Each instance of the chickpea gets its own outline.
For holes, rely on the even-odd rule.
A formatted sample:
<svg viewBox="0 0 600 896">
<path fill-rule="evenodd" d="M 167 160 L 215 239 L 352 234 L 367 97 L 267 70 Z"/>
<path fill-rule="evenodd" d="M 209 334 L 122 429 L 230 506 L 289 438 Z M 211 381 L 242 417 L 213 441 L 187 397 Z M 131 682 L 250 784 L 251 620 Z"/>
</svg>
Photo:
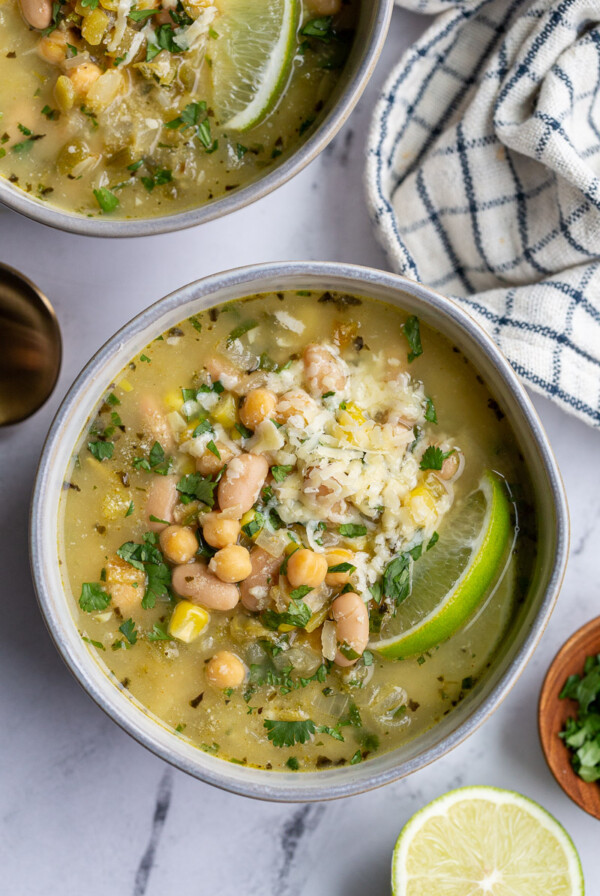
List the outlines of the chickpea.
<svg viewBox="0 0 600 896">
<path fill-rule="evenodd" d="M 454 478 L 458 472 L 460 467 L 461 461 L 459 453 L 455 450 L 447 457 L 443 461 L 441 470 L 438 475 L 444 480 L 450 480 Z"/>
<path fill-rule="evenodd" d="M 67 53 L 67 34 L 59 30 L 55 30 L 40 40 L 37 49 L 40 56 L 47 61 L 57 66 L 66 59 Z"/>
<path fill-rule="evenodd" d="M 251 574 L 252 570 L 252 566 L 248 550 L 241 545 L 229 544 L 217 552 L 210 561 L 209 568 L 222 582 L 231 583 L 231 584 L 241 582 Z"/>
<path fill-rule="evenodd" d="M 83 62 L 75 68 L 68 74 L 77 96 L 85 97 L 93 85 L 98 79 L 102 73 L 101 69 L 95 64 L 91 62 Z"/>
<path fill-rule="evenodd" d="M 369 640 L 369 618 L 366 606 L 360 597 L 355 592 L 347 592 L 334 599 L 332 606 L 332 613 L 336 626 L 336 636 L 338 644 L 345 645 L 356 653 L 361 656 L 366 648 Z M 353 665 L 359 657 L 349 660 L 339 649 L 334 660 L 337 665 L 345 667 Z"/>
<path fill-rule="evenodd" d="M 220 455 L 220 459 L 212 452 L 207 449 L 201 457 L 196 459 L 196 469 L 204 476 L 209 476 L 216 475 L 230 459 L 234 456 L 232 451 L 220 441 L 216 441 L 215 445 Z"/>
<path fill-rule="evenodd" d="M 178 480 L 177 476 L 166 476 L 156 475 L 153 479 L 149 490 L 144 512 L 148 527 L 153 532 L 160 533 L 172 523 L 174 510 L 178 500 L 178 494 L 176 486 Z M 151 521 L 151 517 L 156 518 Z"/>
<path fill-rule="evenodd" d="M 323 346 L 315 344 L 309 344 L 305 349 L 303 355 L 305 377 L 310 393 L 314 396 L 321 396 L 331 391 L 338 392 L 343 390 L 346 384 L 346 374 L 342 367 L 342 362 L 333 355 L 331 351 Z"/>
<path fill-rule="evenodd" d="M 303 585 L 313 588 L 319 587 L 323 582 L 327 574 L 328 563 L 324 554 L 320 554 L 308 549 L 301 548 L 295 551 L 289 558 L 287 568 L 287 577 L 292 588 L 297 588 Z"/>
<path fill-rule="evenodd" d="M 269 586 L 276 583 L 281 562 L 281 557 L 275 557 L 256 545 L 250 553 L 251 573 L 240 584 L 241 601 L 245 608 L 253 612 L 257 612 L 265 607 L 268 600 L 268 594 Z"/>
<path fill-rule="evenodd" d="M 228 519 L 218 514 L 206 514 L 201 521 L 204 539 L 212 547 L 221 549 L 233 544 L 236 542 L 241 530 L 240 523 L 238 520 Z"/>
<path fill-rule="evenodd" d="M 227 469 L 218 486 L 218 495 L 219 507 L 223 511 L 235 508 L 240 518 L 252 507 L 257 500 L 269 470 L 268 462 L 264 456 L 247 453 L 235 456 L 228 465 Z"/>
<path fill-rule="evenodd" d="M 20 5 L 23 16 L 28 24 L 33 28 L 39 30 L 43 30 L 50 26 L 52 19 L 52 4 L 51 0 L 20 0 Z"/>
<path fill-rule="evenodd" d="M 205 563 L 195 562 L 190 564 L 182 565 L 175 567 L 172 574 L 172 586 L 178 595 L 208 609 L 224 611 L 232 610 L 239 601 L 239 591 L 236 585 L 223 582 L 209 570 Z"/>
<path fill-rule="evenodd" d="M 340 12 L 342 5 L 342 0 L 307 0 L 308 7 L 310 12 L 317 16 L 324 16 L 335 15 Z"/>
<path fill-rule="evenodd" d="M 318 408 L 314 400 L 303 389 L 295 389 L 287 392 L 280 398 L 276 409 L 275 418 L 279 423 L 285 423 L 292 417 L 299 417 L 306 423 L 312 422 L 318 411 Z"/>
<path fill-rule="evenodd" d="M 259 424 L 273 415 L 277 404 L 277 396 L 268 389 L 258 388 L 248 392 L 240 409 L 239 413 L 240 419 L 243 425 L 253 430 L 257 428 Z"/>
<path fill-rule="evenodd" d="M 211 658 L 206 667 L 206 676 L 209 682 L 218 689 L 235 688 L 239 687 L 244 681 L 246 676 L 246 670 L 244 664 L 238 656 L 226 650 L 217 653 Z"/>
<path fill-rule="evenodd" d="M 326 556 L 328 567 L 333 567 L 345 563 L 352 563 L 353 555 L 351 551 L 341 548 L 337 548 L 332 551 L 327 553 Z M 328 573 L 325 579 L 327 585 L 332 587 L 346 585 L 350 580 L 351 572 Z"/>
<path fill-rule="evenodd" d="M 187 563 L 193 559 L 198 549 L 198 541 L 195 534 L 191 528 L 178 525 L 171 525 L 161 531 L 159 539 L 161 548 L 168 561 L 177 564 L 183 564 Z"/>
</svg>

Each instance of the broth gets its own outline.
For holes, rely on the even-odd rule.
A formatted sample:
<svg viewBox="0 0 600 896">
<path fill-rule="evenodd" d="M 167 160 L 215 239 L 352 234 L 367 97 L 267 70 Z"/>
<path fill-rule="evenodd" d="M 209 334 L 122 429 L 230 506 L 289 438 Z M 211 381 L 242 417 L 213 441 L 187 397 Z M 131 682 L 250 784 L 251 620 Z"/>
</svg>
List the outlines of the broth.
<svg viewBox="0 0 600 896">
<path fill-rule="evenodd" d="M 529 484 L 512 431 L 486 385 L 462 353 L 439 334 L 398 309 L 372 299 L 311 291 L 259 295 L 200 313 L 151 342 L 108 388 L 89 430 L 83 434 L 66 479 L 62 552 L 67 590 L 80 631 L 118 687 L 185 740 L 221 758 L 266 769 L 311 770 L 357 762 L 407 743 L 440 721 L 483 679 L 527 584 L 535 549 Z M 508 496 L 511 531 L 503 561 L 466 623 L 430 649 L 398 660 L 378 654 L 375 642 L 413 612 L 417 602 L 419 564 L 440 565 L 489 469 Z M 199 539 L 187 570 L 220 569 L 209 544 L 209 521 L 241 518 L 242 531 L 234 535 L 242 564 L 259 549 L 275 559 L 260 587 L 242 589 L 242 600 L 228 609 L 214 609 L 190 576 L 177 579 L 177 562 L 165 560 L 166 528 L 178 524 Z M 221 484 L 232 475 L 238 456 L 266 457 L 269 471 L 249 511 L 242 507 L 240 478 L 232 511 Z M 353 601 L 356 594 L 370 615 L 370 643 L 354 632 L 342 642 L 338 600 Z M 177 505 L 166 503 L 166 518 L 150 512 L 156 503 L 153 483 L 177 482 Z M 235 657 L 231 680 L 222 678 L 212 659 L 223 650 Z M 400 574 L 390 587 L 390 564 L 401 557 L 414 592 Z M 325 583 L 314 569 L 298 569 L 300 557 L 317 566 L 327 554 Z M 267 408 L 249 397 L 257 392 L 274 394 L 277 403 Z M 178 622 L 180 638 L 173 636 L 173 612 L 181 604 L 183 619 Z"/>
</svg>

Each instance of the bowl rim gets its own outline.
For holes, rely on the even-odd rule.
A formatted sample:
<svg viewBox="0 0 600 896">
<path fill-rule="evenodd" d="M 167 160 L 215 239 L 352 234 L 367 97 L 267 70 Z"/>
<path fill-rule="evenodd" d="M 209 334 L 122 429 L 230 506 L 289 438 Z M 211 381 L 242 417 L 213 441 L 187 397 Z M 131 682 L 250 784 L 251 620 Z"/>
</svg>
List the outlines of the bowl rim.
<svg viewBox="0 0 600 896">
<path fill-rule="evenodd" d="M 363 93 L 381 53 L 390 24 L 394 0 L 369 0 L 373 8 L 369 36 L 357 57 L 353 72 L 334 103 L 310 136 L 296 148 L 282 164 L 236 191 L 189 210 L 169 215 L 140 219 L 105 219 L 101 216 L 89 217 L 44 204 L 13 185 L 5 177 L 0 177 L 0 204 L 42 224 L 79 235 L 105 238 L 120 237 L 138 237 L 178 231 L 193 227 L 221 217 L 245 207 L 269 194 L 294 177 L 319 155 L 344 125 Z"/>
<path fill-rule="evenodd" d="M 31 571 L 39 607 L 58 652 L 77 681 L 106 714 L 138 742 L 175 767 L 224 790 L 249 797 L 279 802 L 309 802 L 340 798 L 371 790 L 419 770 L 458 746 L 490 716 L 511 690 L 538 644 L 555 605 L 565 573 L 569 544 L 569 518 L 564 486 L 552 449 L 534 406 L 507 359 L 479 324 L 460 305 L 426 286 L 402 276 L 362 266 L 333 262 L 291 262 L 266 262 L 206 276 L 176 290 L 139 313 L 114 334 L 85 365 L 65 395 L 46 436 L 36 474 L 30 511 L 29 538 Z M 173 310 L 191 300 L 199 302 L 226 288 L 234 289 L 240 298 L 261 292 L 260 284 L 275 279 L 282 286 L 296 277 L 309 284 L 312 278 L 316 291 L 328 278 L 346 281 L 358 294 L 369 295 L 369 287 L 407 294 L 442 318 L 439 332 L 445 335 L 444 325 L 448 318 L 485 354 L 512 397 L 534 443 L 548 481 L 554 513 L 555 552 L 549 561 L 545 586 L 528 629 L 512 659 L 489 692 L 450 733 L 412 757 L 383 770 L 371 770 L 377 760 L 337 769 L 332 783 L 326 771 L 304 773 L 261 771 L 265 783 L 244 781 L 244 773 L 258 770 L 217 759 L 196 748 L 198 761 L 188 761 L 176 747 L 176 735 L 172 744 L 164 745 L 157 740 L 161 722 L 154 719 L 151 734 L 144 731 L 131 699 L 121 700 L 120 691 L 113 685 L 107 698 L 94 683 L 94 661 L 89 651 L 83 663 L 72 655 L 65 632 L 53 610 L 51 593 L 45 582 L 43 532 L 49 510 L 45 509 L 46 482 L 53 477 L 50 462 L 53 446 L 60 441 L 62 428 L 81 392 L 92 382 L 103 363 L 117 352 L 123 352 L 139 331 L 155 326 Z M 101 679 L 111 681 L 103 670 L 96 666 Z M 219 298 L 213 305 L 223 304 Z"/>
</svg>

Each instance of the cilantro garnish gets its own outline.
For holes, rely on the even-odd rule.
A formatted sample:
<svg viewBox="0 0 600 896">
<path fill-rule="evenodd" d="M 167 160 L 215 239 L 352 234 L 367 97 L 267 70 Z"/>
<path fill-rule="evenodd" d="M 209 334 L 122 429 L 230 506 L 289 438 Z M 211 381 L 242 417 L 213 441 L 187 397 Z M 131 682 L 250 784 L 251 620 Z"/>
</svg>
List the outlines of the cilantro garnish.
<svg viewBox="0 0 600 896">
<path fill-rule="evenodd" d="M 328 573 L 345 573 L 347 572 L 352 573 L 356 571 L 356 567 L 348 562 L 343 562 L 330 567 L 328 567 Z"/>
<path fill-rule="evenodd" d="M 93 612 L 103 610 L 109 605 L 111 598 L 109 594 L 98 584 L 94 583 L 83 583 L 79 600 L 79 604 L 82 610 L 86 612 Z"/>
<path fill-rule="evenodd" d="M 156 622 L 153 626 L 153 630 L 147 634 L 146 638 L 150 641 L 154 641 L 171 640 L 171 637 L 168 632 L 164 623 Z"/>
<path fill-rule="evenodd" d="M 423 453 L 420 463 L 420 470 L 441 470 L 444 460 L 454 453 L 454 449 L 448 452 L 443 452 L 439 447 L 430 445 Z"/>
<path fill-rule="evenodd" d="M 137 631 L 133 619 L 129 618 L 120 625 L 119 629 L 126 638 L 130 645 L 134 645 L 137 641 Z"/>
<path fill-rule="evenodd" d="M 437 424 L 438 422 L 435 406 L 432 399 L 430 397 L 426 397 L 425 406 L 425 411 L 424 415 L 426 421 L 432 423 Z"/>
<path fill-rule="evenodd" d="M 171 459 L 166 457 L 164 450 L 159 442 L 155 442 L 150 451 L 147 459 L 140 457 L 136 458 L 132 461 L 133 465 L 136 469 L 152 472 L 162 475 L 168 475 L 171 465 Z"/>
<path fill-rule="evenodd" d="M 230 332 L 227 338 L 227 345 L 229 346 L 234 342 L 239 339 L 250 331 L 258 326 L 258 322 L 254 320 L 247 320 L 240 324 Z"/>
<path fill-rule="evenodd" d="M 588 783 L 600 780 L 600 654 L 587 656 L 582 675 L 576 674 L 569 676 L 559 696 L 563 699 L 570 699 L 576 701 L 578 705 L 576 718 L 569 717 L 560 735 L 572 752 L 571 762 L 577 775 Z"/>
<path fill-rule="evenodd" d="M 280 482 L 284 481 L 286 477 L 290 474 L 293 468 L 292 464 L 287 465 L 275 465 L 271 467 L 271 473 L 276 482 Z"/>
<path fill-rule="evenodd" d="M 315 723 L 310 719 L 303 721 L 290 721 L 268 720 L 264 721 L 264 726 L 267 731 L 267 738 L 277 747 L 292 747 L 298 743 L 303 744 L 309 741 L 316 730 Z"/>
<path fill-rule="evenodd" d="M 420 326 L 419 319 L 413 315 L 407 319 L 406 323 L 402 326 L 402 330 L 409 344 L 410 350 L 408 357 L 409 364 L 423 353 L 420 331 Z"/>
<path fill-rule="evenodd" d="M 364 536 L 367 534 L 367 530 L 366 526 L 357 524 L 343 524 L 338 527 L 338 531 L 340 535 L 351 538 Z"/>
<path fill-rule="evenodd" d="M 114 451 L 114 443 L 107 441 L 88 442 L 88 449 L 97 460 L 101 461 L 112 458 Z"/>
<path fill-rule="evenodd" d="M 333 16 L 323 16 L 311 19 L 300 29 L 300 34 L 305 37 L 311 37 L 319 40 L 328 43 L 333 39 L 334 35 L 332 26 Z"/>
<path fill-rule="evenodd" d="M 109 213 L 115 210 L 119 205 L 119 199 L 112 191 L 105 187 L 101 187 L 93 190 L 93 194 L 99 206 L 104 213 Z"/>
<path fill-rule="evenodd" d="M 289 605 L 287 611 L 280 613 L 273 610 L 267 610 L 262 614 L 261 619 L 264 625 L 271 630 L 276 630 L 281 625 L 287 625 L 302 628 L 307 624 L 311 617 L 312 613 L 308 605 L 301 600 L 291 596 Z M 295 589 L 299 592 L 303 589 Z"/>
<path fill-rule="evenodd" d="M 189 501 L 194 499 L 199 501 L 211 509 L 215 502 L 214 493 L 217 483 L 209 478 L 205 477 L 198 473 L 193 473 L 182 477 L 176 487 L 182 497 L 183 503 L 189 503 Z"/>
</svg>

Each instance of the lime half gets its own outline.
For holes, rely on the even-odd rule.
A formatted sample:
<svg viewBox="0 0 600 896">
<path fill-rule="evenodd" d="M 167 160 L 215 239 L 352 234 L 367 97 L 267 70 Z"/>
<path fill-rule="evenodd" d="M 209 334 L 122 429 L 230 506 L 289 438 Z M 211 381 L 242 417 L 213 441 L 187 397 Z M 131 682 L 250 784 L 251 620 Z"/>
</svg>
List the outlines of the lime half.
<svg viewBox="0 0 600 896">
<path fill-rule="evenodd" d="M 435 800 L 413 816 L 401 832 L 394 850 L 392 866 L 392 889 L 394 896 L 519 896 L 584 896 L 584 883 L 580 860 L 572 841 L 561 825 L 539 805 L 517 793 L 490 787 L 476 786 L 454 790 Z"/>
<path fill-rule="evenodd" d="M 389 657 L 406 657 L 429 650 L 445 640 L 466 623 L 506 567 L 507 551 L 513 534 L 510 505 L 503 482 L 496 474 L 487 470 L 476 489 L 455 510 L 441 531 L 438 543 L 413 564 L 412 593 L 398 608 L 396 615 L 385 623 L 377 640 L 371 641 L 371 648 Z"/>
<path fill-rule="evenodd" d="M 211 55 L 215 110 L 222 126 L 244 132 L 256 125 L 274 108 L 287 85 L 295 52 L 300 11 L 300 0 L 218 0 L 219 15 L 213 24 L 216 35 L 211 44 Z"/>
</svg>

